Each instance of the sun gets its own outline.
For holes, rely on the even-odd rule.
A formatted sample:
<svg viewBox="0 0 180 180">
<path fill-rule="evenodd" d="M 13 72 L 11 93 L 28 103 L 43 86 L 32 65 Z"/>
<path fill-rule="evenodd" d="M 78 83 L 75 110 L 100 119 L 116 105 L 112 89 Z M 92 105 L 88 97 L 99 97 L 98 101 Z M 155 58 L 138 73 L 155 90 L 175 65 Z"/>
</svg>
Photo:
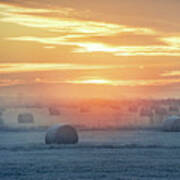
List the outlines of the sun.
<svg viewBox="0 0 180 180">
<path fill-rule="evenodd" d="M 87 80 L 81 80 L 80 83 L 85 84 L 110 84 L 110 81 L 109 80 L 101 79 L 91 79 Z"/>
</svg>

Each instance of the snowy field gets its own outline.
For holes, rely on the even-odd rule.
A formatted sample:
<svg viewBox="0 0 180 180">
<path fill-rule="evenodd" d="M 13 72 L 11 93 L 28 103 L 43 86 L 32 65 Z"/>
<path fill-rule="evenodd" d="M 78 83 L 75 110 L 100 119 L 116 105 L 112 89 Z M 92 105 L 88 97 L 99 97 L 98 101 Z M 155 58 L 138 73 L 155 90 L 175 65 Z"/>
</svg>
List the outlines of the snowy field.
<svg viewBox="0 0 180 180">
<path fill-rule="evenodd" d="M 44 142 L 45 132 L 41 131 L 15 132 L 0 132 L 0 179 L 5 180 L 74 180 L 102 180 L 124 180 L 128 179 L 133 180 L 138 179 L 180 179 L 180 133 L 170 133 L 152 130 L 146 130 L 116 131 L 105 130 L 103 131 L 79 131 L 80 140 L 78 145 L 45 145 Z"/>
</svg>

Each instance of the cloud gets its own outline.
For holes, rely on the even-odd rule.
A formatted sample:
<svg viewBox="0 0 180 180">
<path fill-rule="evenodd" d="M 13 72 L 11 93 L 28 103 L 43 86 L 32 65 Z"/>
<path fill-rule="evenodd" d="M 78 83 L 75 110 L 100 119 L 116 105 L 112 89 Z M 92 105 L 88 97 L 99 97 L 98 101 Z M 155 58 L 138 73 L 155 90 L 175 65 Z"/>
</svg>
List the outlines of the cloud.
<svg viewBox="0 0 180 180">
<path fill-rule="evenodd" d="M 23 72 L 27 72 L 44 71 L 63 70 L 93 70 L 108 69 L 119 68 L 123 68 L 124 66 L 106 65 L 91 65 L 91 66 L 83 64 L 66 64 L 48 63 L 7 63 L 8 64 L 4 63 L 0 64 L 0 74 L 3 73 Z"/>
<path fill-rule="evenodd" d="M 84 20 L 80 18 L 83 14 L 83 13 L 71 8 L 63 8 L 59 7 L 55 9 L 47 8 L 29 8 L 27 7 L 4 4 L 0 4 L 0 13 L 2 17 L 0 19 L 1 22 L 10 23 L 14 23 L 14 24 L 32 28 L 45 30 L 49 32 L 52 32 L 53 36 L 52 37 L 30 36 L 26 36 L 8 37 L 4 40 L 15 41 L 34 42 L 38 43 L 43 44 L 45 48 L 53 47 L 58 45 L 61 46 L 72 46 L 71 53 L 87 53 L 100 52 L 107 53 L 111 54 L 115 56 L 180 56 L 180 37 L 176 37 L 166 36 L 166 34 L 156 31 L 150 28 L 142 27 L 132 27 L 119 24 L 103 22 L 96 21 Z M 112 43 L 105 42 L 101 39 L 94 41 L 95 37 L 100 37 L 105 39 L 108 37 L 120 37 L 119 42 L 123 38 L 123 34 L 128 34 L 128 33 L 135 37 L 138 36 L 148 36 L 155 42 L 160 41 L 154 44 L 145 43 L 136 45 L 128 45 L 128 41 L 132 41 L 129 39 L 126 44 L 122 45 L 118 45 L 118 43 Z M 49 16 L 46 14 L 49 13 Z"/>
<path fill-rule="evenodd" d="M 0 86 L 11 86 L 15 85 L 40 83 L 43 84 L 69 84 L 100 85 L 115 86 L 128 87 L 132 87 L 159 86 L 157 87 L 164 86 L 168 86 L 174 84 L 180 83 L 180 79 L 173 76 L 180 75 L 179 71 L 171 71 L 165 74 L 161 74 L 161 76 L 157 76 L 157 79 L 153 79 L 152 77 L 145 78 L 144 76 L 140 79 L 120 79 L 116 77 L 115 80 L 113 77 L 95 76 L 86 73 L 82 74 L 82 73 L 76 75 L 70 76 L 66 74 L 65 77 L 63 74 L 59 76 L 63 78 L 54 78 L 58 75 L 53 73 L 56 71 L 64 71 L 70 70 L 77 71 L 82 70 L 85 72 L 88 70 L 101 70 L 105 71 L 120 68 L 124 71 L 127 67 L 123 66 L 111 65 L 112 66 L 106 65 L 94 65 L 72 64 L 59 64 L 47 63 L 43 64 L 39 63 L 21 63 L 17 64 L 11 63 L 13 64 L 0 64 L 0 71 L 1 77 L 0 82 Z M 29 74 L 20 74 L 23 73 L 28 73 L 32 73 L 30 77 Z M 173 78 L 163 78 L 169 76 L 175 77 Z M 47 74 L 44 72 L 51 72 L 51 76 L 49 73 Z"/>
<path fill-rule="evenodd" d="M 26 83 L 25 82 L 24 80 L 14 79 L 16 80 L 8 79 L 0 79 L 0 87 L 9 86 L 18 85 Z"/>
<path fill-rule="evenodd" d="M 145 80 L 118 80 L 100 79 L 88 79 L 80 80 L 76 79 L 72 80 L 50 80 L 42 78 L 34 78 L 36 79 L 32 79 L 27 82 L 26 80 L 20 79 L 13 79 L 15 80 L 9 79 L 0 80 L 0 87 L 7 86 L 31 84 L 37 83 L 35 84 L 72 84 L 96 85 L 118 86 L 127 87 L 135 87 L 158 86 L 156 87 L 166 86 L 180 82 L 180 79 L 167 79 L 169 80 L 163 79 L 159 79 L 153 80 L 155 79 Z"/>
<path fill-rule="evenodd" d="M 86 80 L 79 80 L 67 81 L 67 83 L 78 84 L 98 84 L 102 85 L 102 84 L 106 85 L 119 86 L 128 86 L 132 87 L 141 86 L 162 86 L 180 82 L 180 79 L 171 79 L 167 80 L 163 79 L 159 79 L 153 80 L 155 79 L 149 80 L 109 80 L 101 79 L 103 80 L 99 79 L 100 80 L 96 79 L 88 79 Z"/>
<path fill-rule="evenodd" d="M 45 49 L 54 49 L 56 47 L 54 46 L 44 46 Z"/>
<path fill-rule="evenodd" d="M 164 73 L 161 74 L 162 77 L 175 77 L 180 76 L 180 71 L 178 70 L 174 70 L 176 71 L 171 71 Z"/>
<path fill-rule="evenodd" d="M 49 31 L 55 32 L 74 33 L 97 35 L 105 36 L 107 35 L 125 32 L 133 33 L 138 34 L 153 34 L 155 33 L 152 29 L 144 28 L 129 27 L 122 25 L 102 22 L 83 20 L 79 19 L 69 18 L 69 15 L 72 14 L 72 15 L 77 14 L 81 13 L 72 9 L 67 8 L 57 9 L 59 10 L 42 9 L 22 8 L 22 7 L 0 4 L 0 10 L 1 10 L 0 14 L 4 16 L 0 20 L 0 21 L 5 22 L 13 23 L 29 27 L 38 28 L 45 28 Z M 43 17 L 43 14 L 39 17 L 39 13 L 47 13 L 47 12 L 51 13 L 55 13 L 58 12 L 60 16 L 59 16 L 52 18 Z M 34 13 L 33 15 L 25 14 L 28 13 L 30 12 Z"/>
<path fill-rule="evenodd" d="M 180 51 L 180 36 L 170 36 L 166 37 L 160 38 L 160 40 L 172 46 L 177 47 Z"/>
<path fill-rule="evenodd" d="M 180 50 L 178 47 L 172 46 L 163 45 L 137 46 L 127 46 L 109 45 L 104 43 L 94 42 L 78 42 L 78 40 L 73 38 L 81 37 L 81 35 L 68 35 L 66 36 L 49 38 L 45 37 L 15 37 L 7 38 L 7 40 L 20 41 L 30 41 L 48 45 L 60 45 L 73 46 L 77 47 L 72 51 L 75 53 L 85 53 L 100 52 L 111 53 L 116 56 L 180 56 Z"/>
</svg>

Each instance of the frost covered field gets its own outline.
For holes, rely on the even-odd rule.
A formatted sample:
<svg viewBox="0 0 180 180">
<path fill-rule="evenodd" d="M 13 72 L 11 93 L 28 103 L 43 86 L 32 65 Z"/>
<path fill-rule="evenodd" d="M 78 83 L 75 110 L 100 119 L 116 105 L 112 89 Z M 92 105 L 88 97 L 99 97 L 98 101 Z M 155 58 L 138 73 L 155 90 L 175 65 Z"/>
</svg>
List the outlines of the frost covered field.
<svg viewBox="0 0 180 180">
<path fill-rule="evenodd" d="M 45 145 L 44 142 L 45 131 L 40 131 L 0 132 L 0 179 L 7 180 L 21 179 L 26 180 L 32 179 L 51 180 L 69 180 L 74 179 L 81 180 L 100 179 L 104 180 L 121 179 L 180 179 L 180 133 L 168 133 L 155 130 L 146 130 L 116 131 L 105 130 L 101 131 L 79 131 L 80 140 L 78 145 Z"/>
</svg>

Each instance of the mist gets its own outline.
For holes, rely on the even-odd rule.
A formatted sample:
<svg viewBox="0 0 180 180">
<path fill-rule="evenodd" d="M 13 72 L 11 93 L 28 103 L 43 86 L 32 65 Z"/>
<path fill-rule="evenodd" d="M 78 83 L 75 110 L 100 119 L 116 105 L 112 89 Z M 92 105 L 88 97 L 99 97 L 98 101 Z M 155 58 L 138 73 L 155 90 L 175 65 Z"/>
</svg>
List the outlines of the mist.
<svg viewBox="0 0 180 180">
<path fill-rule="evenodd" d="M 80 129 L 120 129 L 153 128 L 160 128 L 165 120 L 172 115 L 180 115 L 179 108 L 180 100 L 174 99 L 157 100 L 149 99 L 124 99 L 118 100 L 110 99 L 94 98 L 84 99 L 46 98 L 41 98 L 30 96 L 25 96 L 21 94 L 17 94 L 17 95 L 13 97 L 9 96 L 1 96 L 0 113 L 0 127 L 17 128 L 46 128 L 52 125 L 57 124 L 70 124 Z"/>
</svg>

